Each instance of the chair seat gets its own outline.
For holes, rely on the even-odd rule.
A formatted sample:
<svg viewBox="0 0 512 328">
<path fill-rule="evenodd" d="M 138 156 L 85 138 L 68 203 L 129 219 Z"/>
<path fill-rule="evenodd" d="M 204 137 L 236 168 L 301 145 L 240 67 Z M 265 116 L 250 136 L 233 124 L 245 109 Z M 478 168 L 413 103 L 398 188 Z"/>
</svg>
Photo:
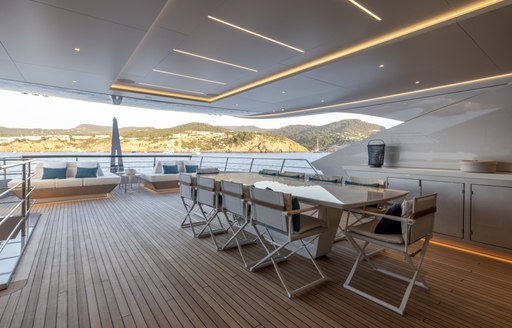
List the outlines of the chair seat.
<svg viewBox="0 0 512 328">
<path fill-rule="evenodd" d="M 399 244 L 404 244 L 404 240 L 401 234 L 379 234 L 374 232 L 379 220 L 374 220 L 367 222 L 363 223 L 350 227 L 350 229 L 347 233 L 357 234 L 372 238 L 373 239 L 388 243 Z"/>
</svg>

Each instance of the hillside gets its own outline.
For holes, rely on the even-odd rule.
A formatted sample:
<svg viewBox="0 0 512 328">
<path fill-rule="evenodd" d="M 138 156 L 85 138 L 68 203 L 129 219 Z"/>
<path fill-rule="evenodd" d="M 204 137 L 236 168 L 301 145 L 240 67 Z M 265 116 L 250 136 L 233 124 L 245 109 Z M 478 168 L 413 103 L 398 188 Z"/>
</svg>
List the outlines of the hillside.
<svg viewBox="0 0 512 328">
<path fill-rule="evenodd" d="M 294 125 L 277 129 L 264 129 L 253 126 L 229 127 L 222 127 L 201 123 L 190 123 L 170 128 L 159 129 L 150 127 L 128 127 L 120 129 L 120 133 L 122 146 L 125 151 L 150 152 L 163 152 L 171 149 L 176 152 L 189 152 L 198 150 L 202 152 L 287 152 L 316 150 L 318 144 L 319 150 L 328 150 L 332 146 L 365 139 L 374 133 L 380 131 L 383 127 L 358 120 L 345 120 L 322 126 Z M 111 127 L 87 124 L 83 124 L 71 129 L 16 129 L 0 127 L 0 151 L 8 152 L 51 151 L 110 151 L 110 143 Z"/>
</svg>

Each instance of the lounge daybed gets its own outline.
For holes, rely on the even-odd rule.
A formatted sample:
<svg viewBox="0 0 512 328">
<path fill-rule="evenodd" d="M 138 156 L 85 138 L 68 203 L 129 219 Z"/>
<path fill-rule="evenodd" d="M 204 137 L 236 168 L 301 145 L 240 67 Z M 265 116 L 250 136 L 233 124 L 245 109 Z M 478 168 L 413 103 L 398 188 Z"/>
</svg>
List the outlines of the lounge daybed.
<svg viewBox="0 0 512 328">
<path fill-rule="evenodd" d="M 68 162 L 42 162 L 37 164 L 35 168 L 34 175 L 31 180 L 31 186 L 36 187 L 31 196 L 32 199 L 37 199 L 41 201 L 47 201 L 103 197 L 107 197 L 112 190 L 120 183 L 121 177 L 109 172 L 103 172 L 98 162 Z M 9 188 L 20 183 L 20 179 L 13 179 L 8 184 Z M 21 188 L 16 188 L 13 191 L 16 196 L 21 198 Z M 64 168 L 64 176 L 57 176 L 62 173 Z"/>
<path fill-rule="evenodd" d="M 197 161 L 189 160 L 187 161 L 158 161 L 155 166 L 152 172 L 140 172 L 142 181 L 144 182 L 144 187 L 153 191 L 158 192 L 179 191 L 179 173 L 196 173 L 198 166 Z"/>
</svg>

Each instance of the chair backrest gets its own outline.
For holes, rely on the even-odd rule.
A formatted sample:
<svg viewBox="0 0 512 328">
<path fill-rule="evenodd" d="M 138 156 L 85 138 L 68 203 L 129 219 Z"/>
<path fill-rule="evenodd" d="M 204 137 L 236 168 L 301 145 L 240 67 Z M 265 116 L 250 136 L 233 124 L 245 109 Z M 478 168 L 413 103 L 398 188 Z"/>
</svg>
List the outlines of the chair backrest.
<svg viewBox="0 0 512 328">
<path fill-rule="evenodd" d="M 408 240 L 409 244 L 413 243 L 422 238 L 433 233 L 434 224 L 437 198 L 437 194 L 432 194 L 420 197 L 415 197 L 413 200 L 413 205 L 411 219 L 414 219 L 414 224 L 410 226 Z M 406 241 L 406 236 L 407 230 L 402 226 L 403 237 Z"/>
<path fill-rule="evenodd" d="M 305 173 L 301 172 L 283 171 L 284 172 L 279 172 L 279 174 L 277 175 L 284 177 L 298 179 L 304 179 L 305 177 Z"/>
<path fill-rule="evenodd" d="M 244 188 L 244 184 L 228 181 L 221 181 L 222 201 L 222 208 L 227 211 L 242 216 L 246 216 L 246 207 L 243 200 L 248 198 L 248 189 Z"/>
<path fill-rule="evenodd" d="M 251 217 L 253 222 L 284 233 L 288 233 L 289 228 L 287 223 L 287 219 L 283 215 L 283 211 L 291 210 L 291 195 L 285 193 L 251 187 L 250 189 L 251 211 Z"/>
<path fill-rule="evenodd" d="M 316 175 L 311 176 L 310 175 L 309 180 L 313 181 L 317 181 L 333 183 L 342 183 L 343 177 L 339 176 L 328 176 L 320 174 L 316 174 Z"/>
<path fill-rule="evenodd" d="M 193 176 L 191 174 L 187 174 L 181 173 L 179 177 L 180 197 L 194 201 L 195 201 L 196 198 L 195 183 Z"/>
<path fill-rule="evenodd" d="M 220 189 L 219 182 L 216 182 L 215 179 L 197 175 L 197 202 L 202 204 L 216 208 L 218 207 L 218 198 Z"/>
<path fill-rule="evenodd" d="M 345 182 L 346 185 L 354 185 L 365 186 L 378 187 L 385 188 L 386 186 L 386 181 L 384 180 L 377 179 L 373 179 L 357 177 L 349 176 L 347 180 Z"/>
</svg>

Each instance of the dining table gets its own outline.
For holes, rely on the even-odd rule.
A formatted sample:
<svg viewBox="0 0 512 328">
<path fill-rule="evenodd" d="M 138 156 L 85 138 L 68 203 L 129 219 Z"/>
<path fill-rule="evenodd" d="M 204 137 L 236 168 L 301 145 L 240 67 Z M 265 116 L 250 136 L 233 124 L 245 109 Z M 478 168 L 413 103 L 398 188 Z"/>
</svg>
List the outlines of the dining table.
<svg viewBox="0 0 512 328">
<path fill-rule="evenodd" d="M 232 173 L 221 173 L 210 176 L 217 181 L 230 181 L 240 183 L 247 187 L 252 186 L 263 189 L 269 188 L 275 191 L 287 193 L 297 197 L 300 202 L 309 205 L 318 207 L 318 218 L 326 222 L 327 231 L 323 233 L 312 243 L 308 247 L 315 258 L 325 255 L 331 251 L 342 215 L 344 210 L 382 204 L 406 196 L 408 191 L 383 188 L 370 187 L 351 185 L 346 185 L 317 181 L 309 181 L 277 176 L 262 175 L 257 173 L 236 172 Z"/>
</svg>

